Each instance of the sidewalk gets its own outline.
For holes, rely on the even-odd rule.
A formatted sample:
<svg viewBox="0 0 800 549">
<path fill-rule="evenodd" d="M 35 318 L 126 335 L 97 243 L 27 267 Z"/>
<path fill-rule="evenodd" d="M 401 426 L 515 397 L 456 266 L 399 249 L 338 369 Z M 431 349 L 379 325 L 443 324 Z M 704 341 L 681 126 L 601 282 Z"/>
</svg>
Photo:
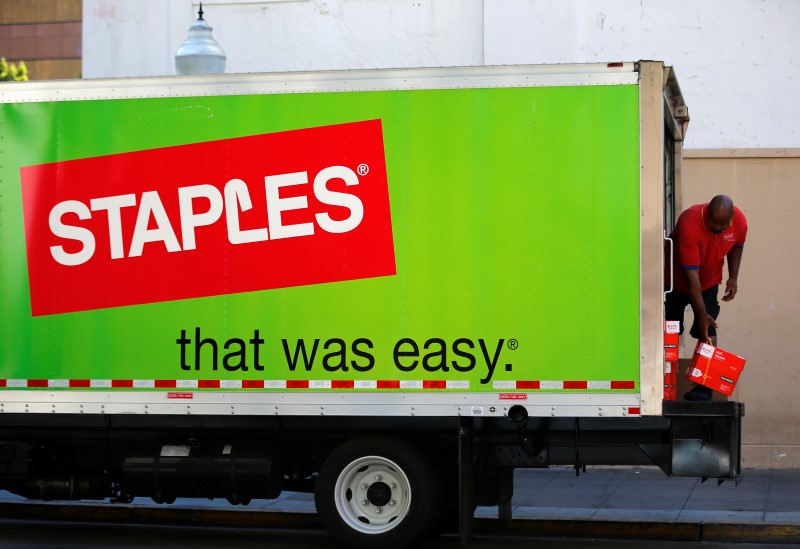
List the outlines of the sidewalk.
<svg viewBox="0 0 800 549">
<path fill-rule="evenodd" d="M 513 526 L 570 535 L 588 535 L 602 537 L 609 531 L 620 537 L 636 536 L 635 528 L 649 529 L 642 535 L 660 536 L 661 530 L 692 539 L 728 536 L 735 529 L 739 540 L 779 539 L 781 543 L 800 543 L 800 470 L 745 470 L 738 486 L 728 480 L 720 485 L 713 478 L 704 483 L 695 478 L 670 478 L 657 468 L 625 467 L 605 467 L 589 468 L 578 477 L 570 467 L 554 467 L 546 469 L 521 469 L 516 471 L 512 504 Z M 191 509 L 209 512 L 209 520 L 219 520 L 220 512 L 242 516 L 253 512 L 279 516 L 288 513 L 315 515 L 313 494 L 285 492 L 275 500 L 254 500 L 249 506 L 231 506 L 224 500 L 179 499 L 172 505 L 156 505 L 148 498 L 138 498 L 128 505 L 100 503 L 103 508 L 161 511 Z M 497 507 L 478 507 L 475 517 L 484 525 L 497 524 Z M 0 490 L 0 506 L 20 502 L 24 499 Z M 84 504 L 52 502 L 47 506 L 78 507 Z"/>
<path fill-rule="evenodd" d="M 710 479 L 704 483 L 695 478 L 670 478 L 657 468 L 612 467 L 589 468 L 577 478 L 573 469 L 561 468 L 516 470 L 514 496 L 512 500 L 513 517 L 519 519 L 629 520 L 640 521 L 762 523 L 800 525 L 800 470 L 744 470 L 738 486 L 729 481 L 718 485 L 716 480 Z M 494 508 L 479 508 L 475 516 L 497 517 Z"/>
</svg>

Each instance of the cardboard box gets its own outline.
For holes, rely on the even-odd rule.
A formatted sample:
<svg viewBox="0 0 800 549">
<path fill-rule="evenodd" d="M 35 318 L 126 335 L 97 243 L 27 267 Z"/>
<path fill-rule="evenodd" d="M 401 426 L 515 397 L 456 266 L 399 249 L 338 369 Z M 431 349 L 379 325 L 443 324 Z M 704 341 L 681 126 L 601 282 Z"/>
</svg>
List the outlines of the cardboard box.
<svg viewBox="0 0 800 549">
<path fill-rule="evenodd" d="M 679 359 L 680 321 L 665 321 L 664 345 L 665 355 L 665 361 L 670 362 L 677 362 Z"/>
<path fill-rule="evenodd" d="M 695 383 L 687 378 L 685 375 L 677 375 L 676 384 L 676 400 L 682 400 L 685 393 L 691 390 Z M 685 374 L 685 373 L 691 362 L 691 358 L 681 358 L 678 362 L 678 367 L 677 372 Z M 712 401 L 723 402 L 729 400 L 729 397 L 721 393 L 714 391 L 712 394 Z M 738 386 L 731 397 L 735 397 L 738 390 Z M 736 398 L 731 399 L 736 400 Z"/>
<path fill-rule="evenodd" d="M 677 371 L 677 362 L 664 362 L 664 400 L 677 400 L 677 381 L 676 377 Z"/>
<path fill-rule="evenodd" d="M 727 396 L 731 396 L 746 361 L 743 358 L 706 343 L 699 342 L 686 372 L 686 377 L 690 380 L 710 388 Z"/>
</svg>

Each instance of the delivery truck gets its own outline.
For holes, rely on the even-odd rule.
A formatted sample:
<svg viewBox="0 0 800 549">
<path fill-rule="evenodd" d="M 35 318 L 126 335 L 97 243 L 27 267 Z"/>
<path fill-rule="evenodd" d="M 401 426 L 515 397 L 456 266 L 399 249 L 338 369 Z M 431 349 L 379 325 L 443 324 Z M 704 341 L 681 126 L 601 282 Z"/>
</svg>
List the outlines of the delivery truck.
<svg viewBox="0 0 800 549">
<path fill-rule="evenodd" d="M 656 465 L 669 475 L 737 480 L 740 474 L 741 403 L 664 401 L 664 263 L 665 237 L 681 207 L 681 148 L 690 118 L 674 71 L 659 61 L 624 63 L 373 70 L 167 77 L 3 84 L 0 96 L 0 489 L 38 500 L 107 500 L 123 504 L 141 496 L 165 504 L 184 497 L 227 499 L 233 505 L 277 496 L 284 490 L 314 492 L 318 515 L 338 543 L 361 547 L 406 546 L 451 519 L 467 541 L 476 505 L 497 505 L 500 518 L 510 518 L 514 469 L 563 465 Z"/>
</svg>

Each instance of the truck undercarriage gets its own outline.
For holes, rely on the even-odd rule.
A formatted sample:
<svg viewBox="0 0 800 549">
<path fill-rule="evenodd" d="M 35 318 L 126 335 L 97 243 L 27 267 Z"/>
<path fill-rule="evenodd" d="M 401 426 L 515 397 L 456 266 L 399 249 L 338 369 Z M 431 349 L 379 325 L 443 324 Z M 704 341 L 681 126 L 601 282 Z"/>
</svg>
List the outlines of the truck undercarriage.
<svg viewBox="0 0 800 549">
<path fill-rule="evenodd" d="M 416 508 L 408 503 L 412 495 L 427 502 L 424 515 L 458 512 L 462 533 L 469 532 L 474 505 L 498 505 L 500 517 L 510 518 L 513 469 L 572 464 L 578 473 L 588 465 L 656 465 L 669 475 L 737 480 L 740 474 L 740 430 L 744 407 L 738 402 L 689 403 L 664 402 L 664 417 L 597 418 L 577 417 L 528 418 L 524 408 L 512 408 L 508 418 L 227 417 L 223 416 L 45 415 L 5 414 L 0 432 L 0 488 L 31 499 L 54 500 L 103 499 L 129 503 L 133 497 L 149 497 L 158 503 L 173 503 L 177 497 L 225 498 L 232 504 L 247 504 L 253 499 L 272 499 L 285 490 L 316 493 L 318 511 L 329 525 L 340 517 L 351 518 L 354 527 L 370 539 L 384 527 L 392 540 L 404 538 L 384 525 Z"/>
</svg>

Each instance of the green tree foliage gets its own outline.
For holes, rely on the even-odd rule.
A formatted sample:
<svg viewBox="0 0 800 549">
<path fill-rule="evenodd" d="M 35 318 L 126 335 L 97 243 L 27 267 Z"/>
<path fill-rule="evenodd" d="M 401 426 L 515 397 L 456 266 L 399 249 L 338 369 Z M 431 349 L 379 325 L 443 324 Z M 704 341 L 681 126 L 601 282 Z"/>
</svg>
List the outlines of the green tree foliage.
<svg viewBox="0 0 800 549">
<path fill-rule="evenodd" d="M 28 72 L 24 61 L 20 61 L 18 64 L 8 63 L 4 57 L 0 57 L 0 81 L 28 81 Z"/>
</svg>

